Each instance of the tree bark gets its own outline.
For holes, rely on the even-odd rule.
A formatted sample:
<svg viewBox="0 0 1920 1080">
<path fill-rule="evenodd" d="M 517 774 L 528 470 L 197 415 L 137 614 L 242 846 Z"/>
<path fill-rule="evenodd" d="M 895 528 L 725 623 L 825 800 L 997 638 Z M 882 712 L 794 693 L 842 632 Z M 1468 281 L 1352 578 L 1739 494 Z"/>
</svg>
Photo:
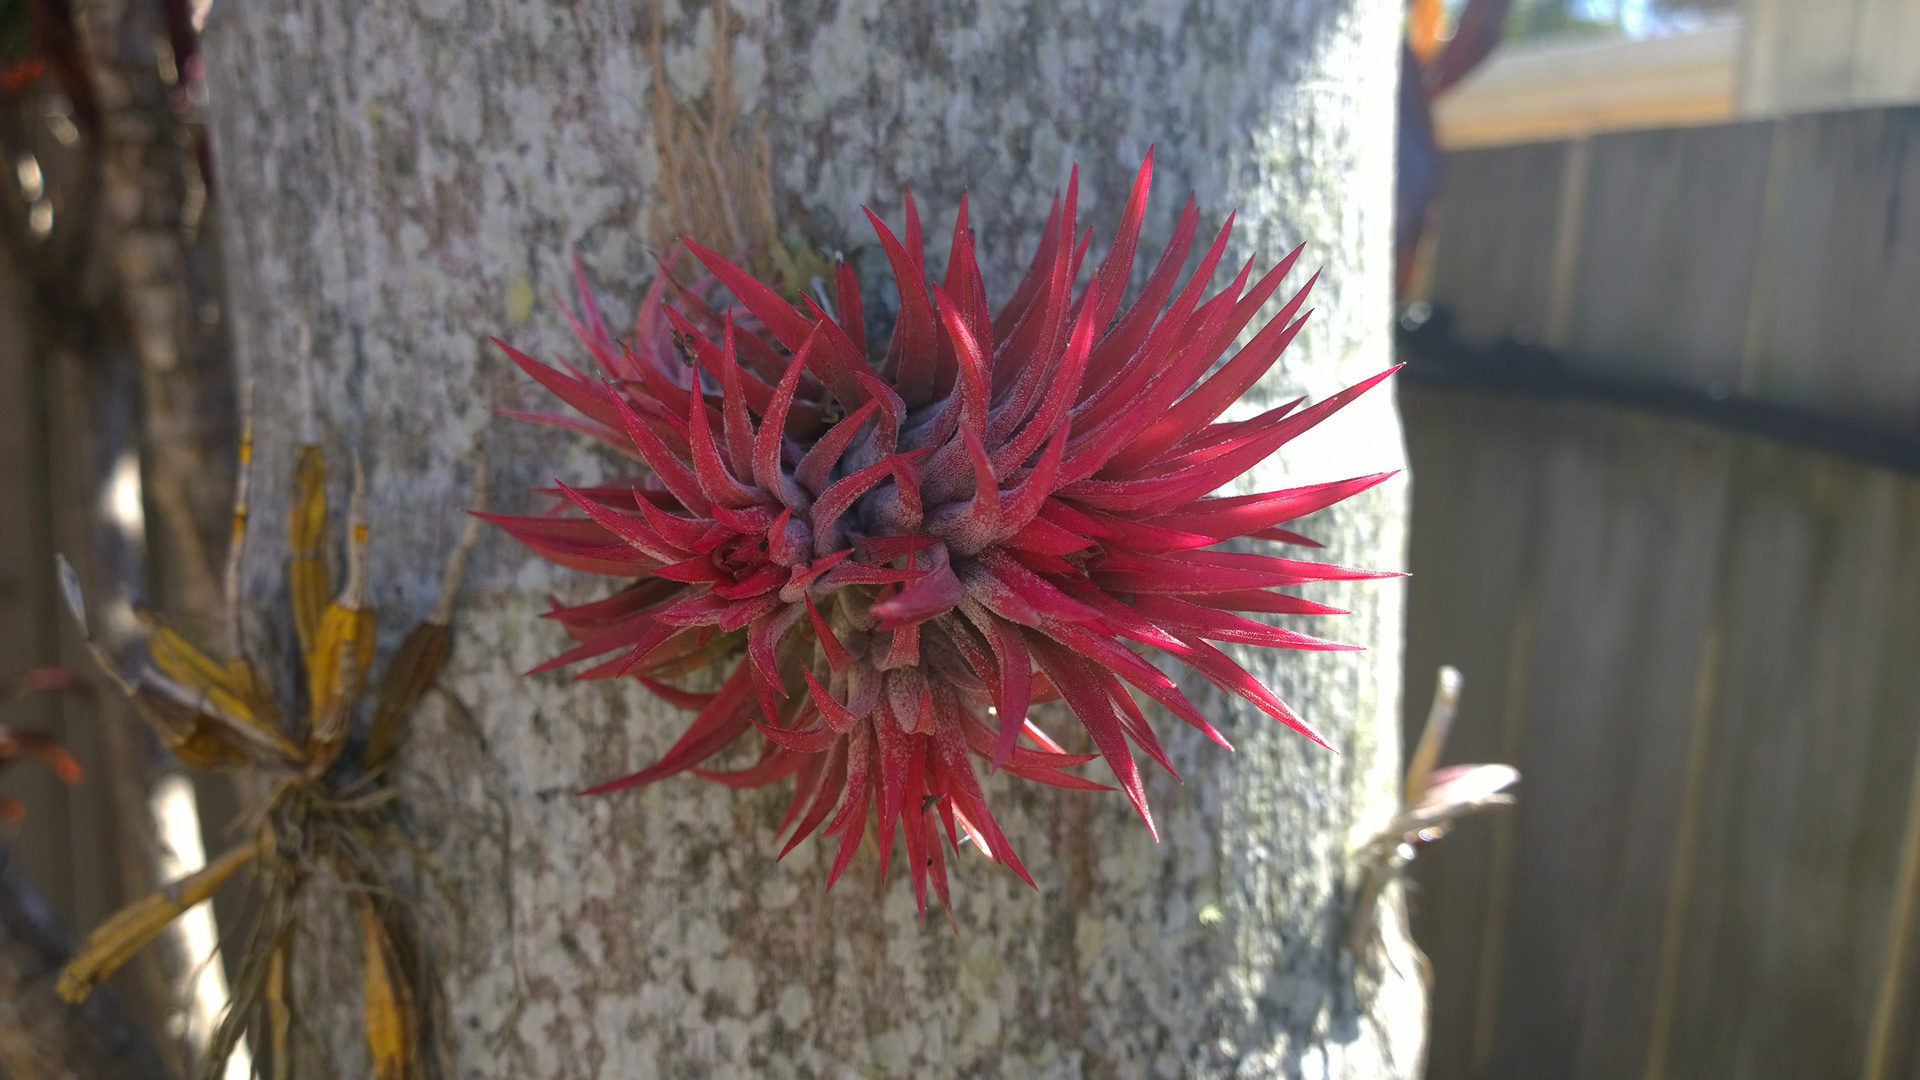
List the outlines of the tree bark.
<svg viewBox="0 0 1920 1080">
<path fill-rule="evenodd" d="M 284 512 L 302 364 L 310 361 L 315 419 L 333 461 L 357 451 L 370 477 L 371 577 L 386 648 L 432 605 L 439 558 L 458 530 L 470 445 L 483 430 L 506 511 L 535 506 L 528 488 L 609 468 L 583 441 L 489 416 L 494 408 L 548 407 L 486 339 L 497 333 L 533 353 L 577 356 L 553 293 L 570 289 L 572 247 L 610 310 L 636 302 L 671 231 L 689 229 L 758 259 L 780 239 L 846 250 L 870 242 L 861 202 L 897 222 L 905 184 L 928 210 L 936 265 L 961 191 L 969 189 L 990 289 L 1009 293 L 1072 162 L 1081 163 L 1083 220 L 1110 237 L 1136 164 L 1155 142 L 1157 177 L 1143 250 L 1158 251 L 1189 189 L 1216 223 L 1239 206 L 1234 252 L 1269 264 L 1298 242 L 1323 269 L 1308 330 L 1245 403 L 1242 416 L 1303 393 L 1321 397 L 1390 363 L 1391 184 L 1398 6 L 1388 0 L 1297 0 L 1285 4 L 739 2 L 732 6 L 436 0 L 408 4 L 263 2 L 217 5 L 206 45 L 237 357 L 260 389 L 256 513 L 247 578 L 258 633 L 284 647 Z M 1344 953 L 1352 849 L 1395 808 L 1402 591 L 1393 582 L 1322 588 L 1313 595 L 1354 613 L 1314 627 L 1371 651 L 1239 657 L 1331 738 L 1337 756 L 1187 681 L 1239 753 L 1228 755 L 1162 715 L 1156 725 L 1186 782 L 1148 781 L 1164 839 L 1155 846 L 1122 798 L 984 781 L 1039 890 L 980 860 L 960 860 L 953 918 L 919 921 L 903 881 L 876 887 L 870 851 L 831 895 L 815 842 L 774 863 L 782 788 L 743 793 L 685 778 L 606 798 L 571 793 L 650 762 L 687 722 L 640 688 L 518 675 L 557 651 L 561 635 L 537 620 L 549 593 L 574 601 L 605 589 L 493 538 L 480 548 L 443 700 L 422 708 L 405 761 L 413 827 L 425 849 L 425 922 L 436 929 L 460 1076 L 1414 1076 L 1423 1039 L 1424 996 L 1393 896 L 1368 956 Z M 1400 466 L 1401 438 L 1391 396 L 1377 392 L 1242 481 L 1253 491 Z M 1405 484 L 1390 482 L 1307 523 L 1336 562 L 1403 567 Z M 351 988 L 326 1019 L 311 1017 L 341 1075 L 355 1074 Z M 356 986 L 345 961 L 316 976 Z"/>
</svg>

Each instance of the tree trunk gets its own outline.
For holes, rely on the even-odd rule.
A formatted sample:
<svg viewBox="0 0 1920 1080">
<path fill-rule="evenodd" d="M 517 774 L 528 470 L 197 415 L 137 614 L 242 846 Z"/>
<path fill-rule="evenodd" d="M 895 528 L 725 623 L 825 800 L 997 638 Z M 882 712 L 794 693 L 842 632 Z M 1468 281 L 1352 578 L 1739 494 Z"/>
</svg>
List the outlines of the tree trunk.
<svg viewBox="0 0 1920 1080">
<path fill-rule="evenodd" d="M 762 260 L 775 243 L 851 249 L 871 241 L 860 203 L 898 222 L 901 187 L 912 184 L 938 238 L 968 189 L 990 289 L 1005 299 L 1074 160 L 1082 166 L 1083 218 L 1110 237 L 1136 164 L 1154 142 L 1158 172 L 1142 249 L 1156 252 L 1189 189 L 1215 222 L 1240 207 L 1234 251 L 1268 265 L 1297 242 L 1324 268 L 1309 329 L 1241 409 L 1330 392 L 1389 364 L 1391 179 L 1398 6 L 1388 0 L 1310 0 L 1248 5 L 767 3 L 523 5 L 496 0 L 319 4 L 265 0 L 216 6 L 206 45 L 237 355 L 260 389 L 256 512 L 248 575 L 259 630 L 284 643 L 284 511 L 303 360 L 310 357 L 314 415 L 333 461 L 357 451 L 370 477 L 371 576 L 386 647 L 432 604 L 440 557 L 457 532 L 470 446 L 484 430 L 502 510 L 536 506 L 528 488 L 608 468 L 583 441 L 491 416 L 491 409 L 549 406 L 486 339 L 496 333 L 535 354 L 578 356 L 553 293 L 570 289 L 572 247 L 609 309 L 634 303 L 654 271 L 652 253 L 681 229 Z M 1423 1039 L 1424 997 L 1393 897 L 1377 945 L 1358 960 L 1344 950 L 1352 849 L 1395 808 L 1402 591 L 1390 581 L 1321 588 L 1314 596 L 1355 613 L 1314 627 L 1371 651 L 1238 657 L 1331 738 L 1337 756 L 1186 681 L 1239 753 L 1228 755 L 1162 715 L 1156 725 L 1185 781 L 1149 780 L 1164 839 L 1156 846 L 1121 797 L 984 781 L 1040 889 L 978 859 L 959 861 L 953 919 L 918 920 L 904 882 L 876 886 L 870 850 L 831 895 L 817 841 L 774 863 L 783 786 L 744 793 L 683 777 L 611 797 L 572 792 L 651 762 L 687 720 L 637 687 L 518 675 L 558 651 L 561 634 L 538 620 L 549 592 L 573 602 L 605 589 L 495 538 L 483 544 L 462 612 L 448 695 L 422 708 L 405 762 L 413 829 L 427 850 L 425 922 L 436 929 L 460 1076 L 984 1075 L 1414 1076 Z M 1243 480 L 1254 491 L 1401 465 L 1401 439 L 1390 395 L 1378 392 Z M 1307 522 L 1335 562 L 1403 566 L 1405 484 L 1390 483 Z M 339 1075 L 359 1075 L 350 1005 L 316 1019 Z M 346 1001 L 356 996 L 350 963 L 332 964 Z"/>
</svg>

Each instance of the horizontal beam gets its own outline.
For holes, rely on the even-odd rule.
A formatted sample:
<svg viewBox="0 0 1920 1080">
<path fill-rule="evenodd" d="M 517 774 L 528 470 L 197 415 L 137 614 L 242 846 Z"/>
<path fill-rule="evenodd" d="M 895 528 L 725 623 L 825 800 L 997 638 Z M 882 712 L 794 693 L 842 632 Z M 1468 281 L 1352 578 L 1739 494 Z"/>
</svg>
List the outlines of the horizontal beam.
<svg viewBox="0 0 1920 1080">
<path fill-rule="evenodd" d="M 1837 414 L 1778 404 L 1727 392 L 1718 385 L 1703 387 L 1605 372 L 1534 343 L 1509 339 L 1482 346 L 1462 341 L 1453 333 L 1447 311 L 1427 315 L 1419 304 L 1400 319 L 1395 343 L 1404 367 L 1399 379 L 1412 385 L 1551 400 L 1574 400 L 1653 412 L 1913 475 L 1920 475 L 1920 434 L 1867 425 Z"/>
</svg>

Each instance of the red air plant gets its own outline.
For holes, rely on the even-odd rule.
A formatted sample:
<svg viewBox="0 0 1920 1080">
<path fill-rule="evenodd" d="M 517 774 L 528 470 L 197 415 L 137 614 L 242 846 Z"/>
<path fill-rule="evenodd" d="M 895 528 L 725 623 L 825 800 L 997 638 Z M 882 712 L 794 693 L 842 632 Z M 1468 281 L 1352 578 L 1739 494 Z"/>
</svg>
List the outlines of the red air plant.
<svg viewBox="0 0 1920 1080">
<path fill-rule="evenodd" d="M 868 213 L 901 288 L 899 319 L 880 363 L 870 363 L 860 293 L 849 266 L 836 265 L 832 313 L 808 297 L 803 311 L 714 251 L 687 244 L 712 277 L 690 288 L 661 273 L 641 305 L 632 339 L 613 340 L 581 275 L 583 315 L 573 326 L 605 376 L 552 369 L 501 343 L 520 367 L 583 415 L 517 414 L 590 434 L 646 466 L 638 478 L 583 489 L 559 485 L 551 515 L 491 518 L 544 557 L 571 568 L 638 581 L 601 601 L 550 611 L 579 643 L 538 671 L 614 654 L 580 678 L 632 677 L 699 716 L 657 763 L 589 794 L 649 783 L 684 771 L 738 787 L 796 777 L 784 853 L 819 828 L 840 839 L 828 886 L 846 869 L 875 808 L 882 875 L 899 827 L 921 911 L 928 879 L 948 899 L 941 831 L 956 849 L 961 835 L 1032 883 L 985 803 L 970 753 L 1020 777 L 1071 789 L 1104 787 L 1066 771 L 1096 756 L 1068 753 L 1026 719 L 1030 703 L 1063 697 L 1149 828 L 1154 827 L 1129 743 L 1173 771 L 1129 685 L 1224 746 L 1228 744 L 1174 682 L 1127 643 L 1157 648 L 1319 743 L 1319 735 L 1210 641 L 1317 650 L 1343 647 L 1233 613 L 1337 614 L 1275 587 L 1383 574 L 1288 558 L 1212 549 L 1233 538 L 1312 544 L 1277 526 L 1372 486 L 1389 474 L 1247 496 L 1207 497 L 1385 377 L 1385 373 L 1303 410 L 1296 401 L 1243 421 L 1215 422 L 1269 368 L 1302 326 L 1305 287 L 1217 371 L 1213 365 L 1274 293 L 1299 249 L 1248 288 L 1251 261 L 1222 293 L 1203 298 L 1226 246 L 1231 219 L 1176 294 L 1199 218 L 1190 199 L 1141 295 L 1122 309 L 1151 176 L 1151 154 L 1137 176 L 1116 241 L 1084 290 L 1072 290 L 1089 243 L 1075 231 L 1077 176 L 1054 206 L 1027 277 L 999 313 L 990 313 L 962 198 L 944 282 L 928 287 L 918 214 L 909 194 L 902 239 Z M 701 767 L 753 728 L 763 736 L 757 761 L 734 772 Z M 710 665 L 724 670 L 717 692 L 694 693 L 663 681 Z M 733 305 L 708 303 L 723 287 Z"/>
</svg>

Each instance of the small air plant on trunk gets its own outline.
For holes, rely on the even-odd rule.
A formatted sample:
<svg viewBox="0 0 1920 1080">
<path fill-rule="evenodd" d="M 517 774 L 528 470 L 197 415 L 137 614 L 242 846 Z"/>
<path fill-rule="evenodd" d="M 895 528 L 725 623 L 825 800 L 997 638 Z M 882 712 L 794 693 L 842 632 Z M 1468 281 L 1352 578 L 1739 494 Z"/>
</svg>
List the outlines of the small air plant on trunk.
<svg viewBox="0 0 1920 1080">
<path fill-rule="evenodd" d="M 1379 483 L 1387 474 L 1246 496 L 1207 497 L 1381 380 L 1386 372 L 1305 409 L 1298 400 L 1238 422 L 1219 419 L 1274 363 L 1302 326 L 1308 282 L 1224 364 L 1215 363 L 1280 288 L 1298 248 L 1255 282 L 1250 260 L 1222 292 L 1205 295 L 1227 247 L 1231 218 L 1177 289 L 1199 222 L 1191 199 L 1138 297 L 1124 305 L 1151 178 L 1151 153 L 1134 183 L 1117 237 L 1084 289 L 1074 289 L 1090 239 L 1076 231 L 1077 173 L 1053 208 L 1026 278 L 997 313 L 990 311 L 962 198 L 944 280 L 928 286 L 919 216 L 909 194 L 902 238 L 868 212 L 900 288 L 900 312 L 889 343 L 870 354 L 858 281 L 844 261 L 796 307 L 721 255 L 687 243 L 710 277 L 682 286 L 663 271 L 644 298 L 632 338 L 614 340 L 581 274 L 576 332 L 602 374 L 552 368 L 500 343 L 521 368 L 581 415 L 517 414 L 590 434 L 645 467 L 631 479 L 578 489 L 559 482 L 553 513 L 493 519 L 539 554 L 567 567 L 635 581 L 606 599 L 550 612 L 579 643 L 537 671 L 608 656 L 581 678 L 631 677 L 698 716 L 656 764 L 589 790 L 609 792 L 685 772 L 741 787 L 795 778 L 783 853 L 820 828 L 840 840 L 828 887 L 844 872 L 874 814 L 882 875 L 901 831 L 917 902 L 924 913 L 928 881 L 948 900 L 943 837 L 956 851 L 962 838 L 1032 882 L 986 804 L 974 763 L 1067 789 L 1103 787 L 1068 770 L 1100 756 L 1151 831 L 1153 824 L 1133 747 L 1172 770 L 1134 690 L 1226 746 L 1203 712 L 1135 646 L 1160 650 L 1318 743 L 1320 737 L 1280 699 L 1211 642 L 1308 649 L 1344 648 L 1237 613 L 1332 614 L 1334 610 L 1276 588 L 1384 574 L 1300 559 L 1214 549 L 1234 538 L 1312 545 L 1280 525 Z M 1098 755 L 1070 754 L 1027 718 L 1030 704 L 1059 697 L 1086 728 Z M 711 758 L 756 731 L 760 756 L 741 770 L 715 770 Z M 716 667 L 718 690 L 694 694 L 665 680 Z"/>
<path fill-rule="evenodd" d="M 390 766 L 410 715 L 450 655 L 452 606 L 479 523 L 471 519 L 443 572 L 439 605 L 402 642 L 377 683 L 372 679 L 375 621 L 364 567 L 369 531 L 363 509 L 363 476 L 356 460 L 347 530 L 347 580 L 336 594 L 327 557 L 327 469 L 317 444 L 298 447 L 289 533 L 289 592 L 302 669 L 284 677 L 302 688 L 302 711 L 291 723 L 282 713 L 267 668 L 240 654 L 236 593 L 246 523 L 251 431 L 243 431 L 227 580 L 230 659 L 217 659 L 147 612 L 142 614 L 146 657 L 125 669 L 87 636 L 96 661 L 175 756 L 192 767 L 252 773 L 268 792 L 241 841 L 201 869 L 116 913 L 94 931 L 60 977 L 58 992 L 76 1003 L 187 910 L 210 897 L 242 868 L 251 867 L 261 914 L 239 962 L 234 998 L 201 1065 L 204 1076 L 218 1076 L 243 1035 L 274 1078 L 292 1076 L 297 1026 L 292 992 L 297 940 L 309 935 L 301 920 L 309 896 L 344 896 L 363 946 L 365 1034 L 376 1080 L 397 1080 L 436 1073 L 431 1028 L 439 986 L 410 906 L 391 869 L 408 845 L 400 833 Z M 72 568 L 60 560 L 61 587 L 75 618 L 87 631 L 85 602 Z M 485 509 L 485 467 L 478 461 L 472 510 Z"/>
</svg>

